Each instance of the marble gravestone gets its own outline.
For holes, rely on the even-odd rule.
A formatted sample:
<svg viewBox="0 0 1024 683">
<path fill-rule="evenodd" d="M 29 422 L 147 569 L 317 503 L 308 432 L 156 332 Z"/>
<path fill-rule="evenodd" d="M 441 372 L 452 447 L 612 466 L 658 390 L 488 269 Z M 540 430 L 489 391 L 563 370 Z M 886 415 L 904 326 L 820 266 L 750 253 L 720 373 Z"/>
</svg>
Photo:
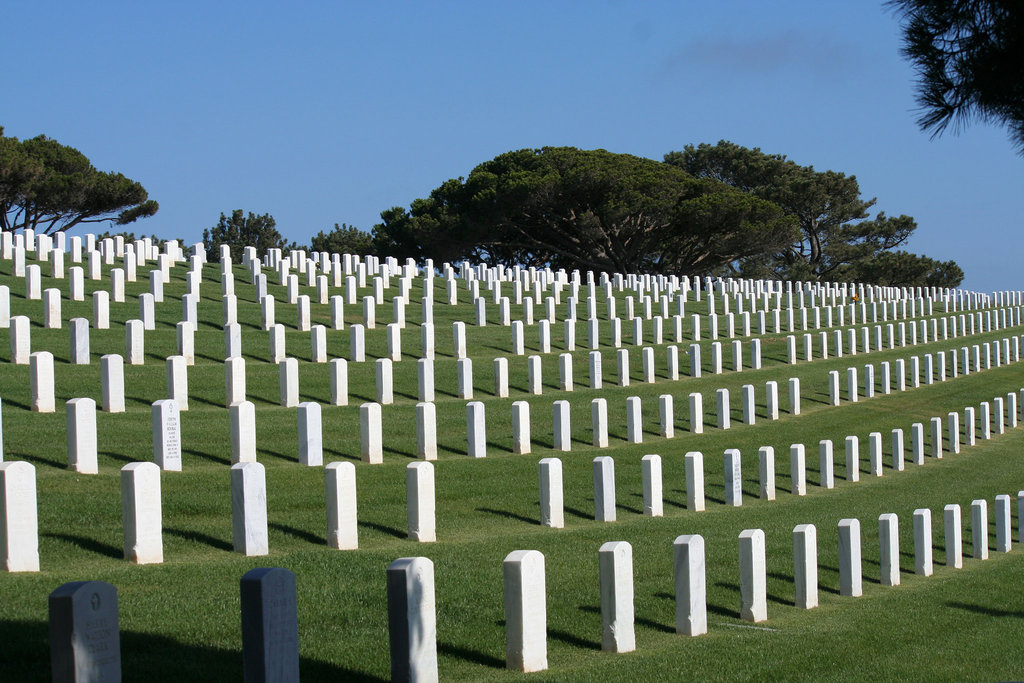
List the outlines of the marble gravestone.
<svg viewBox="0 0 1024 683">
<path fill-rule="evenodd" d="M 49 595 L 49 633 L 52 681 L 97 682 L 119 682 L 121 678 L 121 665 L 117 589 L 109 583 L 98 581 L 77 581 L 63 584 Z"/>
<path fill-rule="evenodd" d="M 388 567 L 386 573 L 391 669 L 391 680 L 429 683 L 438 680 L 436 630 L 436 616 L 434 582 L 434 568 L 431 560 L 423 556 L 396 559 Z"/>
<path fill-rule="evenodd" d="M 163 399 L 155 401 L 152 405 L 152 426 L 154 461 L 162 470 L 173 471 L 181 471 L 180 413 L 177 402 L 172 399 Z"/>
<path fill-rule="evenodd" d="M 240 579 L 243 675 L 245 681 L 275 681 L 283 683 L 299 681 L 299 656 L 296 575 L 285 568 L 260 567 L 249 571 Z"/>
</svg>

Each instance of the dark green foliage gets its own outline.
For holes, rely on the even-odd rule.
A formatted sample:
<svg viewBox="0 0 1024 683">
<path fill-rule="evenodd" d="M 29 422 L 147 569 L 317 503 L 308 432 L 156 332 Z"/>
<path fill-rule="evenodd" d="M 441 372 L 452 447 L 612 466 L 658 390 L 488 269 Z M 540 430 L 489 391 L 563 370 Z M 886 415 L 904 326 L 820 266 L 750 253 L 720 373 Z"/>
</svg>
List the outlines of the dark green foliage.
<svg viewBox="0 0 1024 683">
<path fill-rule="evenodd" d="M 362 256 L 375 253 L 372 236 L 368 233 L 346 224 L 335 223 L 332 231 L 328 233 L 321 231 L 312 238 L 310 250 L 315 251 L 332 253 L 347 253 Z"/>
<path fill-rule="evenodd" d="M 230 246 L 232 262 L 237 263 L 241 261 L 244 247 L 253 245 L 261 255 L 273 247 L 287 250 L 295 248 L 295 244 L 287 242 L 276 229 L 276 222 L 270 214 L 256 215 L 250 212 L 245 216 L 242 209 L 235 209 L 229 218 L 221 213 L 218 224 L 203 231 L 203 242 L 207 252 L 208 261 L 220 262 L 220 245 L 225 244 Z"/>
<path fill-rule="evenodd" d="M 939 135 L 952 125 L 955 130 L 975 120 L 1005 125 L 1009 129 L 1011 140 L 1018 151 L 1024 153 L 1024 7 L 1018 0 L 891 0 L 887 3 L 901 17 L 903 32 L 903 53 L 913 64 L 918 75 L 917 98 L 921 113 L 917 122 L 923 130 Z"/>
<path fill-rule="evenodd" d="M 892 251 L 880 253 L 855 265 L 852 269 L 849 279 L 873 283 L 879 285 L 957 287 L 963 278 L 963 271 L 953 260 L 942 262 L 926 257 L 902 251 Z"/>
<path fill-rule="evenodd" d="M 510 151 L 476 167 L 467 178 L 451 179 L 433 191 L 427 199 L 416 199 L 407 210 L 396 207 L 382 213 L 383 222 L 374 227 L 374 241 L 380 254 L 453 261 L 464 258 L 494 262 L 624 272 L 706 272 L 767 249 L 777 249 L 791 241 L 794 222 L 768 201 L 743 194 L 723 184 L 695 178 L 674 166 L 630 155 L 565 147 Z"/>
<path fill-rule="evenodd" d="M 78 224 L 111 221 L 117 225 L 124 225 L 155 214 L 159 208 L 157 202 L 149 199 L 143 186 L 119 173 L 98 172 L 81 152 L 42 135 L 25 141 L 12 137 L 4 137 L 0 126 L 0 229 L 7 230 L 30 228 L 46 233 L 65 231 Z"/>
<path fill-rule="evenodd" d="M 682 169 L 696 177 L 720 182 L 778 206 L 784 214 L 795 221 L 799 227 L 794 239 L 779 249 L 756 252 L 732 265 L 732 270 L 746 277 L 778 277 L 795 280 L 837 280 L 862 279 L 862 272 L 877 272 L 878 264 L 893 260 L 878 261 L 876 257 L 905 243 L 917 226 L 911 216 L 888 217 L 882 211 L 869 220 L 868 210 L 877 200 L 862 200 L 856 177 L 832 171 L 818 172 L 811 166 L 800 166 L 781 155 L 764 153 L 758 148 L 750 149 L 721 140 L 717 145 L 702 144 L 666 154 L 664 162 Z M 891 280 L 890 284 L 913 284 L 923 278 L 958 286 L 963 272 L 953 263 L 943 264 L 921 257 L 913 270 L 899 270 L 914 281 Z M 942 269 L 930 274 L 917 274 L 917 269 L 926 263 Z M 865 263 L 875 263 L 874 270 L 866 270 Z"/>
</svg>

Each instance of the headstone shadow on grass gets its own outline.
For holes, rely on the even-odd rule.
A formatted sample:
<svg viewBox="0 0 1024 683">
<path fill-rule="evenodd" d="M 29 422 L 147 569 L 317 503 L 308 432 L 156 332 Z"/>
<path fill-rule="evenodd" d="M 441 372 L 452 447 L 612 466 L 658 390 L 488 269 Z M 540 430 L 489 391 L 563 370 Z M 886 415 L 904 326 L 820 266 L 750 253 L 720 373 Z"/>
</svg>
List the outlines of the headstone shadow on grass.
<svg viewBox="0 0 1024 683">
<path fill-rule="evenodd" d="M 232 464 L 230 458 L 224 457 L 219 457 L 215 455 L 192 449 L 182 449 L 183 454 L 193 455 L 219 464 L 228 465 Z"/>
<path fill-rule="evenodd" d="M 578 509 L 567 506 L 564 506 L 564 512 L 572 515 L 578 518 L 583 519 L 589 520 L 593 519 L 593 514 L 584 512 Z"/>
<path fill-rule="evenodd" d="M 77 535 L 58 533 L 44 533 L 39 536 L 46 538 L 50 538 L 73 544 L 84 550 L 96 553 L 116 559 L 123 559 L 123 549 L 89 538 Z"/>
<path fill-rule="evenodd" d="M 185 680 L 237 680 L 241 678 L 241 649 L 233 650 L 182 643 L 172 638 L 126 630 L 121 630 L 120 643 L 123 680 L 145 680 L 151 682 Z M 50 680 L 49 625 L 43 621 L 14 620 L 0 619 L 0 640 L 18 657 L 4 657 L 4 680 L 19 681 Z M 300 658 L 300 673 L 304 680 L 333 680 L 383 682 L 385 678 L 308 658 Z"/>
<path fill-rule="evenodd" d="M 231 542 L 208 535 L 197 531 L 178 529 L 165 526 L 163 529 L 164 534 L 207 545 L 219 550 L 223 550 L 229 552 L 233 551 L 233 546 Z"/>
<path fill-rule="evenodd" d="M 517 520 L 534 525 L 539 524 L 539 519 L 530 518 L 507 510 L 502 510 L 486 507 L 478 507 L 475 511 L 482 512 Z"/>
<path fill-rule="evenodd" d="M 402 539 L 407 538 L 408 534 L 406 530 L 398 529 L 398 528 L 385 525 L 360 519 L 358 522 L 358 526 L 375 530 L 376 531 Z"/>
<path fill-rule="evenodd" d="M 292 526 L 279 523 L 268 522 L 268 527 L 273 530 L 279 531 L 304 541 L 319 545 L 325 542 L 324 538 L 315 534 Z"/>
<path fill-rule="evenodd" d="M 444 655 L 494 668 L 505 669 L 505 664 L 504 659 L 474 650 L 440 641 L 437 641 L 437 647 L 438 653 Z"/>
<path fill-rule="evenodd" d="M 587 650 L 601 650 L 601 642 L 591 641 L 565 631 L 554 629 L 549 626 L 547 630 L 547 634 L 552 640 L 556 640 L 571 646 Z"/>
<path fill-rule="evenodd" d="M 634 622 L 639 625 L 664 633 L 677 633 L 673 625 L 663 624 L 650 619 L 634 616 Z M 599 606 L 585 605 L 581 605 L 577 607 L 579 611 L 587 613 L 601 615 L 601 610 Z M 664 593 L 660 596 L 656 594 L 656 597 L 674 597 Z"/>
<path fill-rule="evenodd" d="M 1019 618 L 1024 619 L 1024 611 L 1016 610 L 1005 610 L 982 605 L 971 604 L 954 601 L 944 602 L 944 606 L 955 609 L 959 609 L 990 617 L 1002 617 Z"/>
<path fill-rule="evenodd" d="M 99 451 L 97 455 L 105 456 L 110 458 L 116 460 L 127 463 L 135 462 L 137 460 L 129 456 L 111 451 Z"/>
</svg>

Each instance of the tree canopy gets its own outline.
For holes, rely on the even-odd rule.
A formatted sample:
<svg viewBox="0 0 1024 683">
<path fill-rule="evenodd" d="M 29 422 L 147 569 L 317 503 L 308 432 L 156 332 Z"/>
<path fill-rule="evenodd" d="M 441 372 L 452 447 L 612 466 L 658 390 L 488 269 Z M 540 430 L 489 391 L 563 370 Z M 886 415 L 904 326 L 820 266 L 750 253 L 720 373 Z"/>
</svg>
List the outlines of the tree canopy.
<svg viewBox="0 0 1024 683">
<path fill-rule="evenodd" d="M 745 276 L 811 280 L 871 280 L 865 274 L 880 271 L 874 260 L 906 242 L 917 226 L 911 216 L 890 217 L 881 212 L 871 219 L 868 212 L 877 199 L 862 200 L 856 177 L 833 171 L 817 171 L 811 166 L 801 166 L 781 155 L 764 153 L 758 148 L 749 149 L 727 141 L 720 141 L 716 146 L 704 143 L 665 154 L 665 163 L 678 167 L 698 178 L 717 181 L 775 204 L 800 227 L 795 239 L 774 252 L 763 251 L 739 260 L 734 266 L 736 271 Z M 901 264 L 912 258 L 924 259 L 907 272 L 933 267 L 930 279 L 940 281 L 945 286 L 957 286 L 962 279 L 962 271 L 952 261 L 944 263 L 902 252 Z"/>
<path fill-rule="evenodd" d="M 671 165 L 630 155 L 565 147 L 511 151 L 475 167 L 468 177 L 448 180 L 426 198 L 413 201 L 409 210 L 397 206 L 382 213 L 383 222 L 374 227 L 374 241 L 379 253 L 403 257 L 450 259 L 470 258 L 495 262 L 628 272 L 706 272 L 767 249 L 777 249 L 793 240 L 796 224 L 775 205 L 711 179 L 698 179 Z"/>
<path fill-rule="evenodd" d="M 921 112 L 918 123 L 923 130 L 939 135 L 951 126 L 956 129 L 975 120 L 1005 125 L 1018 152 L 1024 153 L 1024 5 L 1018 0 L 891 0 L 887 3 L 903 21 L 903 55 L 911 61 L 917 73 L 917 99 Z"/>
<path fill-rule="evenodd" d="M 132 223 L 139 218 L 151 216 L 158 211 L 158 202 L 148 199 L 148 194 L 141 184 L 120 174 L 97 171 L 81 152 L 42 135 L 24 141 L 4 136 L 0 126 L 0 229 L 7 230 L 30 228 L 46 234 L 64 231 L 79 224 L 110 221 L 117 225 Z"/>
<path fill-rule="evenodd" d="M 335 223 L 333 230 L 327 233 L 320 231 L 311 239 L 311 251 L 335 253 L 347 253 L 362 256 L 375 253 L 372 236 L 368 233 L 346 224 Z"/>
<path fill-rule="evenodd" d="M 253 246 L 261 254 L 272 248 L 287 250 L 295 248 L 295 243 L 288 243 L 276 229 L 276 221 L 270 214 L 256 215 L 251 212 L 246 216 L 241 209 L 235 209 L 229 217 L 221 213 L 217 225 L 203 231 L 203 242 L 210 262 L 220 262 L 220 245 L 227 244 L 230 248 L 232 262 L 238 263 L 242 260 L 243 251 L 246 246 Z"/>
</svg>

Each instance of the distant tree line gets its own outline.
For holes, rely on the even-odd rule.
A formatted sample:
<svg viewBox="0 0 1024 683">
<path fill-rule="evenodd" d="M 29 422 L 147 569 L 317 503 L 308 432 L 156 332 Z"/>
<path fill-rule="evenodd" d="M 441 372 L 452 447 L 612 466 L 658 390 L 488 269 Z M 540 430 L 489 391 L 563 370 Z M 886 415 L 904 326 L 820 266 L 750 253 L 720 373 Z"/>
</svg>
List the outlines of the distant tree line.
<svg viewBox="0 0 1024 683">
<path fill-rule="evenodd" d="M 877 200 L 862 198 L 856 177 L 797 164 L 784 157 L 722 141 L 715 145 L 703 144 L 668 153 L 662 161 L 604 151 L 557 147 L 512 151 L 476 166 L 467 177 L 449 180 L 407 208 L 395 207 L 381 213 L 382 221 L 368 233 L 343 223 L 313 237 L 310 250 L 444 261 L 470 260 L 509 265 L 517 264 L 625 272 L 677 273 L 803 280 L 863 281 L 887 285 L 958 286 L 964 274 L 954 261 L 941 261 L 899 250 L 918 226 L 910 216 L 868 215 Z M 230 244 L 233 259 L 240 259 L 242 247 L 295 249 L 277 230 L 272 216 L 234 211 L 203 233 L 210 259 L 219 259 L 219 245 Z"/>
<path fill-rule="evenodd" d="M 377 254 L 453 261 L 465 258 L 503 264 L 520 264 L 626 272 L 683 273 L 808 280 L 843 280 L 905 285 L 958 286 L 964 274 L 956 263 L 898 251 L 918 226 L 910 216 L 868 215 L 876 200 L 862 198 L 855 176 L 798 165 L 784 157 L 722 141 L 715 145 L 703 144 L 668 153 L 661 162 L 625 154 L 561 147 L 519 150 L 503 154 L 474 168 L 467 177 L 448 180 L 423 199 L 384 211 L 370 236 Z"/>
</svg>

